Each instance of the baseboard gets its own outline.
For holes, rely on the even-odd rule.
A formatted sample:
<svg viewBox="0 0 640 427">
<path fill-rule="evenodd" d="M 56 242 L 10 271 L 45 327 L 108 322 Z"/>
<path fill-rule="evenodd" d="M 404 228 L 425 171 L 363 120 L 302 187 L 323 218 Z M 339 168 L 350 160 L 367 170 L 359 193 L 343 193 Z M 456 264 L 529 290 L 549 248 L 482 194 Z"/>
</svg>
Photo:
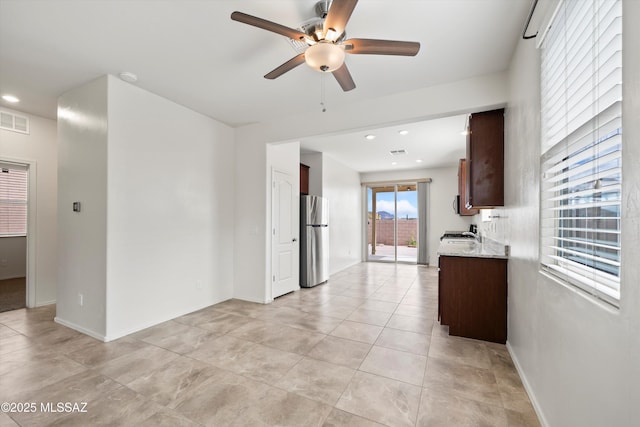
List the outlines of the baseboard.
<svg viewBox="0 0 640 427">
<path fill-rule="evenodd" d="M 96 339 L 105 342 L 109 340 L 103 335 L 75 324 L 72 322 L 67 321 L 56 316 L 53 320 L 57 323 L 75 330 Z"/>
<path fill-rule="evenodd" d="M 549 425 L 544 416 L 541 408 L 526 377 L 518 360 L 511 346 L 509 341 L 507 341 L 506 346 L 509 353 L 519 375 L 521 379 L 526 392 L 530 400 L 535 411 L 539 421 L 542 427 L 548 427 Z"/>
</svg>

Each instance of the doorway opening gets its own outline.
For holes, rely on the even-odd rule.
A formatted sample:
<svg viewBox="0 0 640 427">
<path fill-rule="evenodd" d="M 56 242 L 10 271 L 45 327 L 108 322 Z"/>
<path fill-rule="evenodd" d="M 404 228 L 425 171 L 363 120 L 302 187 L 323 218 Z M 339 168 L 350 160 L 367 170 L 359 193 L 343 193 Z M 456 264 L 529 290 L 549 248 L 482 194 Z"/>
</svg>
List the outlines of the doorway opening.
<svg viewBox="0 0 640 427">
<path fill-rule="evenodd" d="M 417 263 L 418 259 L 419 219 L 417 183 L 386 184 L 367 186 L 367 261 L 388 262 Z"/>
<path fill-rule="evenodd" d="M 28 191 L 29 171 L 28 165 L 24 165 L 2 162 L 0 166 L 0 312 L 19 309 L 27 306 L 27 247 Z"/>
</svg>

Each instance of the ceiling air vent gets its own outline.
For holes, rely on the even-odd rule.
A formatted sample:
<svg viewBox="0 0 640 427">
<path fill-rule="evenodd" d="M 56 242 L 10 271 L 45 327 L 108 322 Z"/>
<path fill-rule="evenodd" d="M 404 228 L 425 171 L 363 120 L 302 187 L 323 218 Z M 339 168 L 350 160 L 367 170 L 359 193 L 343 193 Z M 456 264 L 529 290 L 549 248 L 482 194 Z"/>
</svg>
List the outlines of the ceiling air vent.
<svg viewBox="0 0 640 427">
<path fill-rule="evenodd" d="M 17 115 L 4 111 L 0 111 L 0 129 L 8 130 L 26 134 L 29 134 L 29 119 L 26 117 Z"/>
<path fill-rule="evenodd" d="M 390 154 L 394 156 L 403 155 L 407 154 L 407 151 L 404 149 L 398 149 L 396 150 L 392 150 L 391 149 Z"/>
</svg>

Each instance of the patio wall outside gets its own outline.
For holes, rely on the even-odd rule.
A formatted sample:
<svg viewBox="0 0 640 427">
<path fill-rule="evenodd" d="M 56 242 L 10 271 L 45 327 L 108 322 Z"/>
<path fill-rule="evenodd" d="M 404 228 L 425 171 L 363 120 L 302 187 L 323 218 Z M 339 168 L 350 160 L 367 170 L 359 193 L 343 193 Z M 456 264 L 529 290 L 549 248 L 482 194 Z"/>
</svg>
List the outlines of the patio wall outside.
<svg viewBox="0 0 640 427">
<path fill-rule="evenodd" d="M 417 219 L 398 219 L 398 246 L 407 246 L 410 240 L 417 240 Z M 394 219 L 378 219 L 376 222 L 376 244 L 393 245 L 394 243 Z M 372 234 L 372 224 L 369 220 L 368 227 L 368 243 L 371 244 Z"/>
</svg>

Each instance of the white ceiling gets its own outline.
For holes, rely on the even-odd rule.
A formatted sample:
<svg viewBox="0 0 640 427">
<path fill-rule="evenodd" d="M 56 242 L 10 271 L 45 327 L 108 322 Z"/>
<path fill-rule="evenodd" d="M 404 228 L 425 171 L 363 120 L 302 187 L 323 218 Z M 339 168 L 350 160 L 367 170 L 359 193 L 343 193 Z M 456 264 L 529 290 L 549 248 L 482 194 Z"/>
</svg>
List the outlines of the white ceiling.
<svg viewBox="0 0 640 427">
<path fill-rule="evenodd" d="M 315 0 L 91 0 L 0 0 L 0 94 L 12 93 L 22 100 L 16 105 L 0 101 L 0 105 L 49 118 L 55 118 L 57 97 L 69 90 L 102 75 L 130 71 L 138 76 L 138 86 L 232 126 L 265 121 L 319 108 L 321 75 L 302 65 L 275 80 L 266 80 L 262 76 L 297 54 L 285 37 L 233 21 L 229 15 L 236 10 L 294 27 L 314 16 Z M 348 55 L 347 63 L 357 86 L 353 91 L 343 93 L 331 75 L 326 78 L 326 101 L 329 108 L 500 71 L 506 69 L 531 5 L 530 0 L 362 0 L 358 4 L 347 26 L 348 37 L 375 38 L 416 41 L 421 42 L 421 52 L 415 57 Z M 329 137 L 327 145 L 338 144 Z"/>
<path fill-rule="evenodd" d="M 467 115 L 460 115 L 440 119 L 350 133 L 306 139 L 301 142 L 301 153 L 322 152 L 359 172 L 383 171 L 430 168 L 457 165 L 458 160 L 465 157 L 466 136 L 461 134 L 465 128 Z M 407 154 L 393 155 L 389 151 L 405 149 Z M 369 140 L 364 137 L 369 134 L 375 135 L 375 139 Z M 409 131 L 406 135 L 399 134 L 401 130 Z"/>
</svg>

